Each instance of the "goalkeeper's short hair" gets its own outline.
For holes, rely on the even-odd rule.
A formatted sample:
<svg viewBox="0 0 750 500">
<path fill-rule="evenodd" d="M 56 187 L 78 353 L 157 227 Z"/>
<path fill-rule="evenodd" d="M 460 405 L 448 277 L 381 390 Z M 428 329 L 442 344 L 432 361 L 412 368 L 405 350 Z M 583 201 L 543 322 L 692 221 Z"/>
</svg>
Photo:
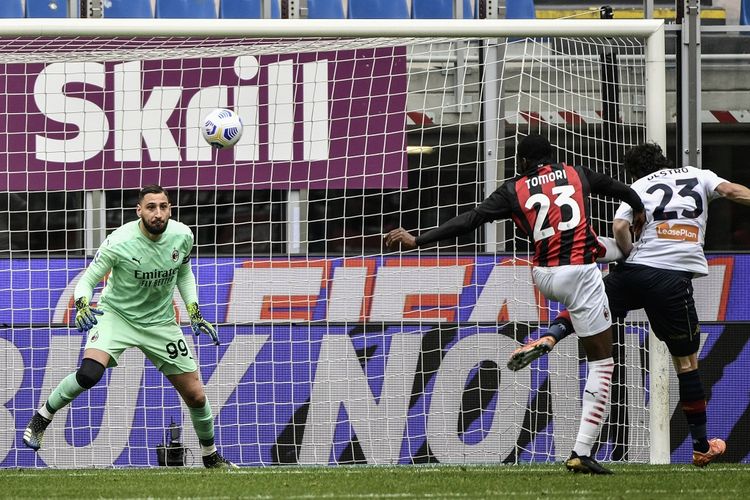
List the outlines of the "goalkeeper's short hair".
<svg viewBox="0 0 750 500">
<path fill-rule="evenodd" d="M 144 198 L 147 194 L 164 194 L 167 198 L 168 202 L 172 203 L 169 194 L 167 190 L 156 184 L 151 184 L 149 185 L 143 186 L 139 192 L 138 198 L 138 202 L 141 203 Z"/>
</svg>

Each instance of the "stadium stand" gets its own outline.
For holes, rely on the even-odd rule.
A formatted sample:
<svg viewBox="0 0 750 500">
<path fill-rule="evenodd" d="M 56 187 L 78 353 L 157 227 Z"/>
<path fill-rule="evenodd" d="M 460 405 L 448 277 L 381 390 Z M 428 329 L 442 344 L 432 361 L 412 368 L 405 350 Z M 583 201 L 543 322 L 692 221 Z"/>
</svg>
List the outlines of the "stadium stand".
<svg viewBox="0 0 750 500">
<path fill-rule="evenodd" d="M 0 3 L 0 18 L 20 18 L 24 17 L 24 6 L 22 0 L 5 0 Z"/>
<path fill-rule="evenodd" d="M 455 17 L 453 12 L 455 0 L 413 0 L 411 14 L 412 18 L 417 19 L 450 19 Z M 470 19 L 474 17 L 470 0 L 463 0 L 463 19 Z"/>
<path fill-rule="evenodd" d="M 506 19 L 533 19 L 536 17 L 534 0 L 508 0 L 506 3 Z"/>
<path fill-rule="evenodd" d="M 209 19 L 217 17 L 216 6 L 214 0 L 156 0 L 156 18 L 186 19 Z"/>
<path fill-rule="evenodd" d="M 74 0 L 26 0 L 26 17 L 33 18 L 64 18 L 68 17 L 68 2 Z"/>
<path fill-rule="evenodd" d="M 219 17 L 227 19 L 259 19 L 263 18 L 263 0 L 220 0 Z M 280 19 L 280 8 L 278 2 L 271 0 L 271 18 Z"/>
<path fill-rule="evenodd" d="M 569 4 L 555 3 L 550 0 L 537 0 L 535 7 L 536 19 L 560 19 L 564 18 L 587 19 L 600 19 L 599 7 L 595 7 L 588 4 L 577 2 Z M 701 6 L 700 15 L 702 25 L 726 25 L 726 10 L 722 7 L 713 6 L 709 3 Z M 626 4 L 613 5 L 615 19 L 644 19 L 644 12 L 641 4 L 630 3 Z M 675 22 L 677 11 L 672 4 L 658 2 L 654 4 L 653 19 L 663 19 L 669 23 Z"/>
<path fill-rule="evenodd" d="M 307 5 L 308 11 L 307 17 L 311 19 L 342 19 L 346 18 L 343 4 L 341 0 L 308 0 Z"/>
<path fill-rule="evenodd" d="M 348 7 L 348 17 L 351 19 L 407 19 L 410 17 L 407 3 L 403 0 L 349 0 Z"/>
<path fill-rule="evenodd" d="M 154 14 L 152 8 L 151 0 L 109 0 L 109 2 L 103 4 L 103 14 L 105 18 L 153 18 Z"/>
</svg>

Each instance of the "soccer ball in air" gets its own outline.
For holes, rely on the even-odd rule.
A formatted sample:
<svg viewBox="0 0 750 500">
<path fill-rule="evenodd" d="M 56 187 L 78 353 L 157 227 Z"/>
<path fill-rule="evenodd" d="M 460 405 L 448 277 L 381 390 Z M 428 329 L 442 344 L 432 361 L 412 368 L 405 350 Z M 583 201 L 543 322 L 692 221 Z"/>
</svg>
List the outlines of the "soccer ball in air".
<svg viewBox="0 0 750 500">
<path fill-rule="evenodd" d="M 241 119 L 238 114 L 231 110 L 219 108 L 214 110 L 205 117 L 202 127 L 202 134 L 204 139 L 213 147 L 219 149 L 229 148 L 235 145 L 241 137 L 243 129 L 243 124 Z"/>
</svg>

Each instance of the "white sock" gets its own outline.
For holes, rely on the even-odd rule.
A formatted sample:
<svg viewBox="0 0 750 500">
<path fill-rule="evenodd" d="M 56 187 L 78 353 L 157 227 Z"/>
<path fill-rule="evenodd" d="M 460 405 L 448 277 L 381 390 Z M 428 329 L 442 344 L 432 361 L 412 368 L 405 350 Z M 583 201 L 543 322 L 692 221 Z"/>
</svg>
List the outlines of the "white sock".
<svg viewBox="0 0 750 500">
<path fill-rule="evenodd" d="M 49 411 L 46 406 L 46 402 L 45 404 L 43 404 L 41 408 L 39 408 L 38 412 L 40 415 L 48 420 L 52 420 L 54 416 L 54 414 L 49 412 Z"/>
<path fill-rule="evenodd" d="M 202 456 L 207 456 L 217 452 L 217 448 L 216 448 L 215 444 L 213 444 L 209 446 L 201 445 Z"/>
<path fill-rule="evenodd" d="M 606 406 L 609 399 L 611 380 L 614 367 L 613 357 L 600 360 L 588 362 L 588 374 L 582 399 L 582 410 L 580 426 L 575 445 L 573 449 L 579 456 L 590 456 L 593 445 L 598 437 L 600 427 L 606 416 Z"/>
</svg>

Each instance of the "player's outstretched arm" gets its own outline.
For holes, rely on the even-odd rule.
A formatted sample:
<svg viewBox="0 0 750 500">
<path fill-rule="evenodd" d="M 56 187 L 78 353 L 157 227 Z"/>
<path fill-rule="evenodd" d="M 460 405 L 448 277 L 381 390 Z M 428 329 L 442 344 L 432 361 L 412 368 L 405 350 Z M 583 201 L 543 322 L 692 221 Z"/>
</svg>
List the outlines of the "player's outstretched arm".
<svg viewBox="0 0 750 500">
<path fill-rule="evenodd" d="M 393 250 L 397 250 L 400 245 L 403 250 L 410 250 L 417 247 L 416 238 L 403 228 L 399 227 L 399 228 L 392 230 L 384 236 L 384 241 L 387 248 Z"/>
<path fill-rule="evenodd" d="M 716 186 L 715 191 L 724 197 L 734 202 L 746 205 L 750 205 L 750 189 L 740 184 L 729 182 L 723 182 Z"/>
<path fill-rule="evenodd" d="M 190 319 L 192 330 L 196 336 L 202 333 L 209 335 L 216 346 L 220 344 L 217 333 L 212 324 L 203 318 L 199 306 L 195 301 L 191 303 L 187 304 L 187 309 Z"/>
<path fill-rule="evenodd" d="M 599 194 L 612 197 L 621 201 L 632 207 L 632 225 L 635 236 L 639 237 L 646 222 L 645 208 L 642 201 L 637 193 L 631 187 L 604 174 L 599 173 L 585 167 L 582 167 L 591 187 L 591 192 L 595 194 Z M 624 252 L 626 250 L 621 247 Z"/>
<path fill-rule="evenodd" d="M 506 218 L 505 214 L 501 217 L 495 217 L 494 203 L 497 196 L 494 192 L 490 197 L 477 207 L 452 218 L 439 226 L 415 237 L 402 228 L 395 229 L 386 234 L 384 241 L 387 248 L 393 250 L 397 250 L 400 244 L 403 250 L 410 250 L 427 244 L 461 235 L 474 230 L 484 223 L 500 218 Z"/>
</svg>

